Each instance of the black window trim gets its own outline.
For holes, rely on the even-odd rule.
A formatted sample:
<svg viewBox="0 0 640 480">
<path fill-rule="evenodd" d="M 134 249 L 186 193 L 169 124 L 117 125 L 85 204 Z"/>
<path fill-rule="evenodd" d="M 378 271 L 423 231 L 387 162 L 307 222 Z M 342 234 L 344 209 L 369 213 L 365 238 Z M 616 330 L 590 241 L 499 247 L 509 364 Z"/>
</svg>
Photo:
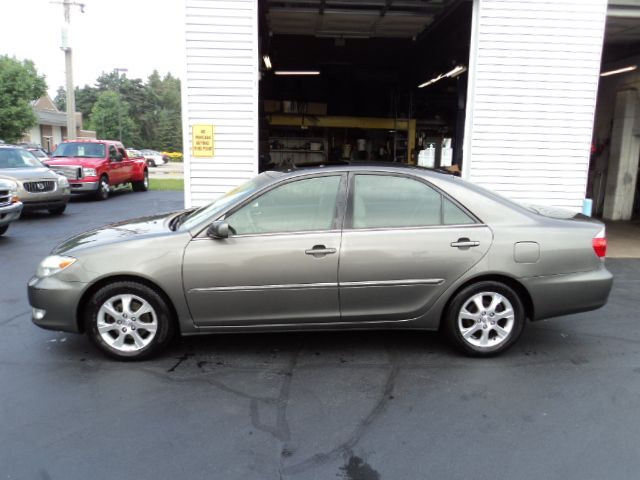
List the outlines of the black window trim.
<svg viewBox="0 0 640 480">
<path fill-rule="evenodd" d="M 362 172 L 358 171 L 349 172 L 347 207 L 343 224 L 343 230 L 357 231 L 382 230 L 409 230 L 435 228 L 470 227 L 486 225 L 481 220 L 458 201 L 432 183 L 422 177 L 398 172 L 373 171 Z M 434 225 L 409 226 L 397 227 L 376 227 L 354 228 L 353 223 L 355 180 L 357 175 L 368 175 L 398 177 L 417 181 L 432 189 L 441 196 L 440 209 L 440 224 Z M 464 224 L 444 224 L 444 201 L 445 197 L 464 212 L 474 223 Z"/>
</svg>

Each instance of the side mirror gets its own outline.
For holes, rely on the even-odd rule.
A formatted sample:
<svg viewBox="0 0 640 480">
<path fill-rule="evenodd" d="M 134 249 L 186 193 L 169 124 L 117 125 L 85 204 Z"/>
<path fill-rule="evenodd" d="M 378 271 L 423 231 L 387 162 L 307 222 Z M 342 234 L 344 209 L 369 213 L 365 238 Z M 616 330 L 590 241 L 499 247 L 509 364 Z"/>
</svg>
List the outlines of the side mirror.
<svg viewBox="0 0 640 480">
<path fill-rule="evenodd" d="M 229 237 L 230 229 L 229 224 L 223 220 L 219 220 L 214 222 L 208 227 L 207 231 L 207 235 L 212 238 L 217 239 L 223 239 Z"/>
<path fill-rule="evenodd" d="M 124 156 L 120 153 L 117 153 L 115 157 L 115 160 L 119 162 L 120 161 L 122 161 L 123 157 Z"/>
</svg>

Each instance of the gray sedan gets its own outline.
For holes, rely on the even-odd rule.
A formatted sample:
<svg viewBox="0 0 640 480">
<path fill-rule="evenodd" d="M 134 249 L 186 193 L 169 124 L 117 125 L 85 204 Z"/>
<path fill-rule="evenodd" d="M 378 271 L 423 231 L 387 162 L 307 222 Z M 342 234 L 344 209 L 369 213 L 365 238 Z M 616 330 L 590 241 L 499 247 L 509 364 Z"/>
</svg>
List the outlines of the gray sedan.
<svg viewBox="0 0 640 480">
<path fill-rule="evenodd" d="M 442 330 L 456 347 L 468 355 L 483 356 L 498 354 L 513 345 L 529 321 L 599 308 L 606 303 L 613 281 L 604 264 L 606 241 L 603 223 L 561 210 L 526 208 L 451 175 L 414 167 L 374 165 L 345 165 L 263 173 L 205 207 L 118 223 L 68 239 L 44 259 L 28 286 L 34 322 L 43 328 L 86 333 L 96 346 L 107 354 L 118 359 L 142 359 L 161 351 L 177 332 L 185 335 L 228 332 L 352 329 L 397 329 Z"/>
</svg>

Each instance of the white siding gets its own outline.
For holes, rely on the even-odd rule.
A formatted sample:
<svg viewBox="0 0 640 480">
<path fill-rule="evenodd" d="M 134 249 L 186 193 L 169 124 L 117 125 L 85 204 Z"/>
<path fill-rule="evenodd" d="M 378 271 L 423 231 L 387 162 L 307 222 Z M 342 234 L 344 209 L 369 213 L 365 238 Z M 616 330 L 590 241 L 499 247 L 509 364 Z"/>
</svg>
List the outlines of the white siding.
<svg viewBox="0 0 640 480">
<path fill-rule="evenodd" d="M 200 206 L 212 200 L 255 175 L 258 167 L 258 34 L 257 19 L 258 11 L 257 0 L 186 0 L 185 40 L 186 52 L 182 86 L 183 122 L 185 161 L 185 206 Z M 211 158 L 191 157 L 191 127 L 198 124 L 211 124 L 215 126 L 215 156 Z"/>
<path fill-rule="evenodd" d="M 463 177 L 519 201 L 562 207 L 580 211 L 585 193 L 607 5 L 607 0 L 475 0 L 470 60 L 469 87 Z"/>
</svg>

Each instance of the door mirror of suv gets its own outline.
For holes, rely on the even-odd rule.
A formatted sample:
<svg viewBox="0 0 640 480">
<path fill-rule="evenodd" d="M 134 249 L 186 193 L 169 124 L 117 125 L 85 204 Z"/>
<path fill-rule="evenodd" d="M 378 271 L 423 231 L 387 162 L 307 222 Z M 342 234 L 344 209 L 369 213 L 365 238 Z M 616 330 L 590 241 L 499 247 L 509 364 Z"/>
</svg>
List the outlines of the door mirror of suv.
<svg viewBox="0 0 640 480">
<path fill-rule="evenodd" d="M 230 229 L 229 224 L 223 220 L 219 220 L 212 223 L 207 230 L 207 235 L 212 238 L 219 239 L 229 238 Z"/>
<path fill-rule="evenodd" d="M 120 153 L 117 153 L 115 156 L 115 161 L 122 161 L 123 157 L 124 156 Z"/>
</svg>

